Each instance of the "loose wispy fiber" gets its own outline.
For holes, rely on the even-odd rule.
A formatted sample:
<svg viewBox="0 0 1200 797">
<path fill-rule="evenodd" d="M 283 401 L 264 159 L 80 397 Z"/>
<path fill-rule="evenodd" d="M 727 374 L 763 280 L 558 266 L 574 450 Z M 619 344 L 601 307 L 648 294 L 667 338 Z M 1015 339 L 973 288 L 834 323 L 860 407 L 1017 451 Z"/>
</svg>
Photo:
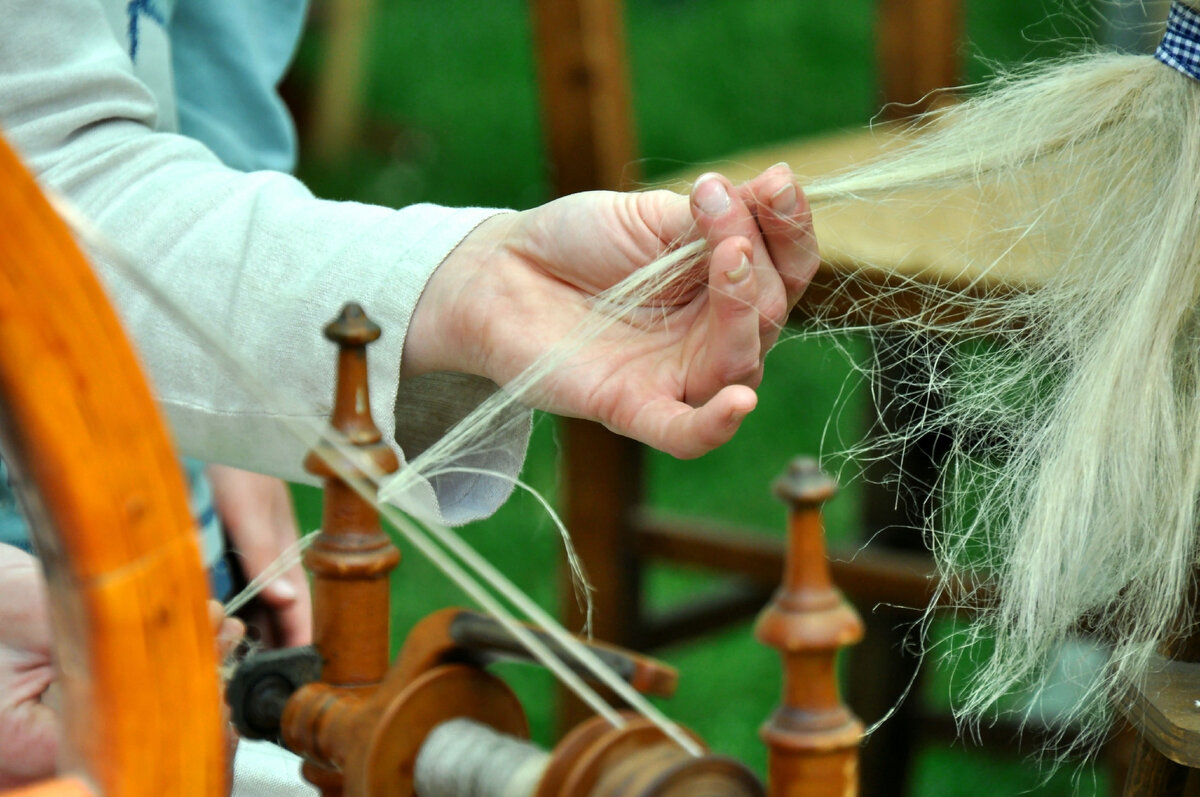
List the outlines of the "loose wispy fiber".
<svg viewBox="0 0 1200 797">
<path fill-rule="evenodd" d="M 901 386 L 896 395 L 915 397 L 906 426 L 889 431 L 893 449 L 930 431 L 944 435 L 952 450 L 939 488 L 942 510 L 928 522 L 947 598 L 976 612 L 966 639 L 994 646 L 959 707 L 966 718 L 989 719 L 1013 692 L 1041 692 L 1063 647 L 1081 633 L 1098 634 L 1109 652 L 1107 663 L 1078 686 L 1085 697 L 1064 717 L 1086 747 L 1107 731 L 1106 701 L 1145 676 L 1153 654 L 1166 638 L 1186 630 L 1193 607 L 1188 594 L 1197 555 L 1196 501 L 1200 483 L 1200 146 L 1200 84 L 1147 56 L 1088 54 L 1001 78 L 974 99 L 932 114 L 907 150 L 891 159 L 808 187 L 811 201 L 833 213 L 848 203 L 876 203 L 882 215 L 893 205 L 964 209 L 973 220 L 954 248 L 962 270 L 940 288 L 915 280 L 903 289 L 922 294 L 921 309 L 887 307 L 887 297 L 864 308 L 880 343 L 909 359 L 920 384 Z M 828 324 L 847 319 L 845 302 L 816 313 Z M 941 393 L 945 407 L 931 412 L 924 397 L 926 390 Z M 852 274 L 834 295 L 857 295 Z"/>
</svg>

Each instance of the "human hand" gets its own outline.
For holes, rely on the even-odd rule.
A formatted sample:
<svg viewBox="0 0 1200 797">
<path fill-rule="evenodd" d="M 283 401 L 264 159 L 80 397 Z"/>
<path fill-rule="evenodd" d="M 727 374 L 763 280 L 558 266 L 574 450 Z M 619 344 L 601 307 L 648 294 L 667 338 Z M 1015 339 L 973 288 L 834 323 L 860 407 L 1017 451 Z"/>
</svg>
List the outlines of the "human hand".
<svg viewBox="0 0 1200 797">
<path fill-rule="evenodd" d="M 252 580 L 261 573 L 298 539 L 298 528 L 287 485 L 278 479 L 220 465 L 209 465 L 206 471 L 213 489 L 214 506 L 225 528 L 247 579 Z M 271 647 L 308 645 L 312 637 L 311 601 L 308 583 L 301 565 L 297 563 L 264 589 L 256 602 L 262 611 L 250 611 L 243 619 L 261 635 L 260 641 Z"/>
<path fill-rule="evenodd" d="M 51 632 L 43 577 L 37 559 L 16 548 L 0 543 L 0 791 L 49 777 L 54 774 L 60 736 L 59 707 L 51 647 Z M 208 607 L 220 659 L 224 659 L 240 641 L 243 629 L 239 621 L 225 617 L 220 603 L 210 601 Z"/>
<path fill-rule="evenodd" d="M 44 582 L 37 560 L 17 548 L 0 544 L 0 791 L 53 775 L 59 736 L 58 717 L 48 698 L 54 675 L 51 654 L 51 637 Z"/>
<path fill-rule="evenodd" d="M 776 340 L 789 311 L 811 280 L 819 261 L 808 205 L 788 168 L 781 163 L 736 189 L 722 176 L 711 174 L 698 178 L 689 198 L 667 191 L 636 193 L 591 192 L 566 197 L 522 213 L 491 218 L 465 239 L 432 276 L 410 326 L 402 364 L 405 377 L 432 370 L 457 370 L 487 376 L 503 386 L 566 337 L 590 310 L 590 299 L 696 233 L 704 239 L 707 253 L 693 286 L 679 295 L 659 295 L 653 306 L 605 332 L 539 383 L 532 399 L 537 406 L 561 414 L 597 420 L 615 430 L 679 457 L 696 457 L 727 441 L 756 403 L 764 356 Z"/>
</svg>

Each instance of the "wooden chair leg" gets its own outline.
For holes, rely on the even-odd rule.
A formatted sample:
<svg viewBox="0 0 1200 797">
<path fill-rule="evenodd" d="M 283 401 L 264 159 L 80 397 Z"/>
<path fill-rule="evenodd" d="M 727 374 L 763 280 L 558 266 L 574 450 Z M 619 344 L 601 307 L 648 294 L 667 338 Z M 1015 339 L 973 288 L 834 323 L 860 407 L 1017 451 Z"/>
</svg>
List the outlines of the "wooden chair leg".
<svg viewBox="0 0 1200 797">
<path fill-rule="evenodd" d="M 568 419 L 563 422 L 565 457 L 565 488 L 568 501 L 564 517 L 593 588 L 593 634 L 597 639 L 623 646 L 633 646 L 640 624 L 641 565 L 632 542 L 632 512 L 640 504 L 642 479 L 642 453 L 637 443 L 609 432 L 598 424 Z M 573 585 L 564 565 L 560 602 L 565 626 L 574 631 L 581 629 L 585 618 L 577 601 Z M 564 688 L 559 693 L 558 723 L 561 730 L 572 728 L 590 715 L 590 711 Z"/>
<path fill-rule="evenodd" d="M 867 797 L 890 795 L 897 797 L 907 793 L 911 766 L 917 748 L 919 716 L 915 696 L 900 702 L 906 689 L 915 685 L 919 662 L 916 656 L 904 652 L 902 627 L 912 622 L 914 614 L 893 609 L 861 607 L 865 628 L 864 639 L 850 654 L 847 688 L 847 701 L 855 713 L 870 725 L 895 708 L 893 715 L 867 739 L 861 753 L 861 794 Z"/>
</svg>

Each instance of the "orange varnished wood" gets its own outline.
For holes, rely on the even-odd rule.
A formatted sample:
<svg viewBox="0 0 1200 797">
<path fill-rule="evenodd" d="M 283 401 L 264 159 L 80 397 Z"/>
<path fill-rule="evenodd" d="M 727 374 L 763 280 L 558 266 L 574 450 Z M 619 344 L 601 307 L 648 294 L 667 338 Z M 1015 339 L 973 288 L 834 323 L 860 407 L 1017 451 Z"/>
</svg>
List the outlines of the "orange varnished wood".
<svg viewBox="0 0 1200 797">
<path fill-rule="evenodd" d="M 101 793 L 112 795 L 218 795 L 226 789 L 226 751 L 221 731 L 215 648 L 205 608 L 207 590 L 178 462 L 136 359 L 98 281 L 67 230 L 11 150 L 0 143 L 0 376 L 5 457 L 22 487 L 47 576 L 66 715 L 61 770 L 80 774 Z M 80 781 L 65 780 L 34 793 L 80 794 Z"/>
<path fill-rule="evenodd" d="M 796 459 L 775 485 L 776 493 L 789 504 L 789 543 L 783 585 L 757 622 L 756 635 L 760 641 L 780 651 L 784 666 L 783 702 L 761 730 L 769 751 L 768 789 L 771 797 L 845 797 L 858 793 L 858 750 L 864 727 L 841 701 L 835 663 L 839 650 L 862 639 L 863 623 L 832 584 L 827 562 L 821 507 L 837 489 L 832 479 L 822 473 L 812 459 Z"/>
<path fill-rule="evenodd" d="M 65 777 L 6 792 L 6 797 L 95 797 L 95 792 L 81 779 L 74 777 Z"/>
<path fill-rule="evenodd" d="M 304 562 L 312 577 L 314 644 L 323 659 L 322 682 L 294 697 L 285 714 L 285 725 L 294 749 L 306 755 L 304 775 L 328 797 L 342 793 L 344 779 L 336 758 L 326 753 L 316 741 L 334 712 L 356 718 L 345 727 L 362 726 L 357 713 L 388 671 L 389 617 L 389 575 L 398 563 L 401 555 L 381 528 L 377 511 L 342 478 L 342 473 L 383 475 L 398 470 L 398 459 L 373 422 L 369 397 L 366 347 L 382 333 L 357 304 L 347 304 L 338 317 L 324 328 L 326 337 L 338 345 L 336 382 L 331 427 L 347 446 L 343 451 L 324 441 L 306 458 L 305 467 L 325 480 L 322 528 L 314 544 L 304 555 Z"/>
<path fill-rule="evenodd" d="M 322 528 L 314 545 L 304 555 L 304 564 L 312 576 L 314 642 L 324 661 L 322 678 L 326 683 L 350 688 L 378 684 L 388 667 L 389 613 L 389 575 L 398 563 L 401 555 L 381 528 L 377 511 L 342 479 L 328 462 L 346 459 L 343 454 L 324 442 L 305 460 L 307 470 L 325 479 Z M 366 346 L 380 336 L 380 328 L 367 318 L 360 307 L 351 303 L 325 330 L 327 338 L 339 345 L 335 396 L 331 426 L 363 461 L 344 463 L 349 469 L 387 475 L 399 469 L 398 459 L 373 422 L 367 386 Z"/>
</svg>

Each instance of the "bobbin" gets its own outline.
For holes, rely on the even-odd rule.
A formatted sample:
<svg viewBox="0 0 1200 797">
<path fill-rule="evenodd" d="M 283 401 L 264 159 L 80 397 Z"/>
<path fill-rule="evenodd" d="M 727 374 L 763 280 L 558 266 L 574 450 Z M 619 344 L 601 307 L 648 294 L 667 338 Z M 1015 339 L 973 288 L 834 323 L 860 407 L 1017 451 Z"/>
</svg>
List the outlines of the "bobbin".
<svg viewBox="0 0 1200 797">
<path fill-rule="evenodd" d="M 749 769 L 735 760 L 708 754 L 694 756 L 684 751 L 651 722 L 627 713 L 627 725 L 616 729 L 599 716 L 580 725 L 550 753 L 522 741 L 505 737 L 491 729 L 461 720 L 450 721 L 433 730 L 417 760 L 416 782 L 423 797 L 757 797 L 765 792 Z"/>
</svg>

